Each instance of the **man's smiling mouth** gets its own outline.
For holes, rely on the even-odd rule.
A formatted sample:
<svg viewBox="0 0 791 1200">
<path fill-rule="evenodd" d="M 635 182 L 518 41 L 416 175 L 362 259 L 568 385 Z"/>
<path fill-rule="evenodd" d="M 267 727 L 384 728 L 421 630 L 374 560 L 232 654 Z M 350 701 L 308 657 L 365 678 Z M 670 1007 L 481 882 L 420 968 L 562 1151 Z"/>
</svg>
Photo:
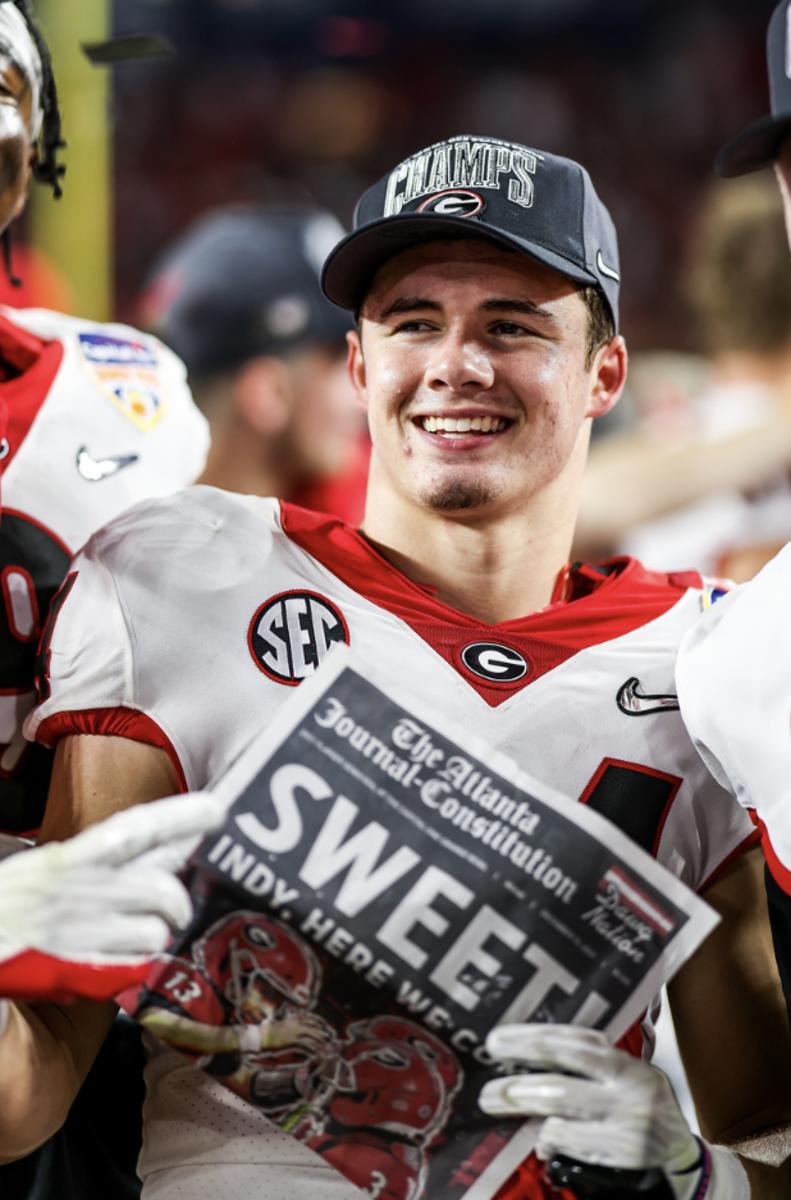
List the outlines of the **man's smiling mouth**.
<svg viewBox="0 0 791 1200">
<path fill-rule="evenodd" d="M 426 432 L 453 436 L 475 434 L 493 434 L 502 432 L 513 422 L 506 418 L 497 416 L 457 417 L 426 415 L 414 418 L 415 423 Z"/>
</svg>

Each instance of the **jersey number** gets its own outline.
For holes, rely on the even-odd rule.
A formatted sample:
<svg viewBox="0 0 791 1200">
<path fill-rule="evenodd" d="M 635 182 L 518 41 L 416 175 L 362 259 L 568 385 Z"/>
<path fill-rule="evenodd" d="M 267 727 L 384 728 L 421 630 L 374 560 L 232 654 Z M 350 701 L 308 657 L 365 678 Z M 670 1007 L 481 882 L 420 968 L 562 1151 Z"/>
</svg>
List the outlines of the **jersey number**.
<svg viewBox="0 0 791 1200">
<path fill-rule="evenodd" d="M 681 778 L 643 765 L 605 758 L 595 772 L 579 799 L 608 820 L 650 854 L 655 855 L 668 812 L 682 782 Z"/>
</svg>

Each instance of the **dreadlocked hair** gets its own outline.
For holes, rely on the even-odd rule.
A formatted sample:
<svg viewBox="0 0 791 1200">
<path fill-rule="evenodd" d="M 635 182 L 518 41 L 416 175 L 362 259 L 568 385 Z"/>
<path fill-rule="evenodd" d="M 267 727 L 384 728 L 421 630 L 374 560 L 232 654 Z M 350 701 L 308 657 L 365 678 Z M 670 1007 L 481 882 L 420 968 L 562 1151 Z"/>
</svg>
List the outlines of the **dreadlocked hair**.
<svg viewBox="0 0 791 1200">
<path fill-rule="evenodd" d="M 63 194 L 60 181 L 67 167 L 58 162 L 58 151 L 65 147 L 61 134 L 61 117 L 51 57 L 47 44 L 34 16 L 31 0 L 11 0 L 24 19 L 40 56 L 42 71 L 41 99 L 43 118 L 37 157 L 33 167 L 33 175 L 36 181 L 51 186 L 55 200 Z"/>
</svg>

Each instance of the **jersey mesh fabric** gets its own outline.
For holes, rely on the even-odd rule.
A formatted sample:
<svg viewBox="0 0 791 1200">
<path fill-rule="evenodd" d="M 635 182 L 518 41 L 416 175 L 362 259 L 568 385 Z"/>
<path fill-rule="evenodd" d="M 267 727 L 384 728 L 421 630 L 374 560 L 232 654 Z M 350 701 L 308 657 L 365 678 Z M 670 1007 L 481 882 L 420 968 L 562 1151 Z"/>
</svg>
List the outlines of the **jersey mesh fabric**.
<svg viewBox="0 0 791 1200">
<path fill-rule="evenodd" d="M 317 1155 L 271 1123 L 263 1113 L 173 1051 L 147 1035 L 143 1038 L 151 1056 L 146 1067 L 145 1133 L 138 1170 L 146 1182 L 144 1200 L 167 1200 L 234 1195 L 225 1189 L 226 1167 L 231 1189 L 253 1184 L 243 1200 L 255 1197 L 289 1200 L 301 1194 L 336 1200 L 352 1200 L 361 1194 Z M 157 1137 L 151 1137 L 151 1128 L 157 1129 Z"/>
</svg>

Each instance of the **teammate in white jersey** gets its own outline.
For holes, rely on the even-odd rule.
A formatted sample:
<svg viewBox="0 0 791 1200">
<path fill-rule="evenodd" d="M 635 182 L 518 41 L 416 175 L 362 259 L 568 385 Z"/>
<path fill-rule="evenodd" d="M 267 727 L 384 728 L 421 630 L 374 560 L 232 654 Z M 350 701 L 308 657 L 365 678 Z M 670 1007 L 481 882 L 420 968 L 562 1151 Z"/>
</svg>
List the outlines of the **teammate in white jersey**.
<svg viewBox="0 0 791 1200">
<path fill-rule="evenodd" d="M 0 313 L 0 468 L 3 472 L 0 545 L 0 830 L 30 833 L 39 827 L 53 756 L 23 742 L 20 725 L 34 703 L 34 659 L 50 599 L 63 580 L 71 557 L 92 531 L 142 498 L 164 495 L 194 480 L 202 469 L 208 446 L 207 424 L 192 403 L 182 363 L 159 342 L 125 326 L 101 324 L 52 312 L 1 308 Z M 89 959 L 123 926 L 132 934 L 109 955 L 120 980 L 123 953 L 148 951 L 163 941 L 168 929 L 160 920 L 188 916 L 189 906 L 171 907 L 181 888 L 162 864 L 133 887 L 151 886 L 146 900 L 129 895 L 132 867 L 121 873 L 99 861 L 115 834 L 102 830 L 80 847 L 38 849 L 0 867 L 0 993 L 19 994 L 20 974 L 26 977 L 29 996 L 95 989 L 97 970 L 81 971 L 73 956 Z M 11 275 L 10 224 L 24 207 L 31 176 L 60 193 L 60 119 L 50 57 L 27 0 L 0 3 L 0 224 L 7 272 Z M 134 1111 L 122 1139 L 110 1134 L 113 1148 L 102 1163 L 104 1095 L 98 1108 L 89 1113 L 81 1135 L 90 1152 L 74 1154 L 78 1141 L 61 1136 L 38 1155 L 0 1171 L 0 1192 L 12 1200 L 31 1194 L 62 1200 L 88 1192 L 134 1196 Z M 134 1077 L 129 1049 L 115 1062 L 109 1042 L 104 1058 L 121 1092 L 132 1092 Z M 163 824 L 152 840 L 164 839 L 174 828 L 162 809 Z M 66 946 L 73 957 L 63 964 L 57 955 Z M 91 913 L 92 931 L 86 929 L 85 912 Z M 131 840 L 124 853 L 134 858 Z"/>
<path fill-rule="evenodd" d="M 157 340 L 126 326 L 101 324 L 46 311 L 0 308 L 0 401 L 8 416 L 0 447 L 3 518 L 0 528 L 0 570 L 3 582 L 0 610 L 0 829 L 22 833 L 37 829 L 46 797 L 51 757 L 25 747 L 20 724 L 34 702 L 34 654 L 51 598 L 64 579 L 70 559 L 92 532 L 140 499 L 167 494 L 194 481 L 203 468 L 208 448 L 207 423 L 192 402 L 182 363 Z M 59 190 L 60 119 L 48 52 L 25 1 L 0 3 L 0 66 L 4 88 L 0 103 L 0 147 L 5 165 L 15 163 L 16 173 L 4 175 L 0 224 L 7 248 L 10 222 L 24 206 L 30 174 Z"/>
<path fill-rule="evenodd" d="M 681 725 L 672 679 L 677 645 L 711 595 L 699 576 L 649 574 L 631 560 L 570 568 L 567 563 L 591 423 L 617 401 L 627 372 L 625 345 L 617 333 L 619 266 L 613 226 L 584 169 L 566 159 L 490 138 L 455 138 L 411 157 L 362 197 L 352 234 L 331 253 L 323 275 L 327 295 L 360 314 L 349 344 L 349 373 L 369 416 L 374 458 L 362 531 L 273 501 L 234 497 L 204 487 L 139 507 L 93 538 L 75 563 L 42 649 L 42 700 L 25 731 L 58 750 L 44 830 L 58 838 L 119 807 L 215 780 L 336 641 L 350 642 L 360 656 L 419 688 L 425 701 L 471 727 L 559 791 L 599 809 L 720 910 L 723 924 L 670 986 L 674 1011 L 705 1135 L 719 1142 L 782 1125 L 791 1118 L 791 1045 L 780 986 L 766 941 L 760 861 L 747 817 L 703 767 Z M 666 1196 L 716 1199 L 788 1195 L 788 1173 L 696 1142 L 656 1072 L 578 1030 L 562 1030 L 538 1046 L 531 1027 L 519 1027 L 494 1053 L 539 1064 L 539 1097 L 507 1089 L 483 1103 L 547 1116 L 540 1145 L 547 1154 L 563 1149 L 587 1162 L 660 1171 Z M 271 1125 L 261 1109 L 160 1045 L 149 1060 L 146 1139 L 140 1165 L 148 1200 L 241 1194 L 263 1198 L 381 1194 L 382 1179 L 365 1178 L 365 1155 L 340 1169 Z M 18 1078 L 35 1078 L 41 1054 L 62 1052 L 64 1040 L 83 1062 L 101 1041 L 106 1015 L 81 1013 L 64 1032 L 44 1016 L 19 1049 Z M 45 1137 L 67 1096 L 54 1092 L 19 1121 L 26 1139 Z M 510 1198 L 553 1195 L 534 1159 L 501 1190 Z M 423 1200 L 396 1160 L 384 1193 L 399 1200 Z M 559 1075 L 571 1055 L 590 1080 L 571 1094 Z M 624 1039 L 635 1054 L 650 1050 L 647 1028 Z M 628 1082 L 628 1104 L 611 1104 L 619 1077 Z M 0 1152 L 18 1153 L 10 1138 Z"/>
<path fill-rule="evenodd" d="M 685 720 L 701 751 L 715 773 L 727 782 L 744 806 L 756 811 L 763 830 L 768 864 L 777 883 L 791 895 L 791 798 L 788 787 L 790 694 L 786 666 L 791 648 L 782 606 L 791 575 L 791 551 L 787 546 L 746 586 L 741 587 L 708 614 L 688 637 L 679 660 L 679 686 Z M 721 149 L 714 166 L 721 175 L 734 177 L 774 165 L 784 206 L 788 238 L 791 245 L 791 78 L 788 73 L 789 33 L 791 29 L 791 4 L 784 0 L 774 10 L 767 30 L 767 65 L 771 97 L 771 113 L 748 127 Z"/>
<path fill-rule="evenodd" d="M 22 833 L 37 829 L 44 807 L 50 759 L 25 745 L 20 722 L 36 701 L 33 687 L 35 652 L 52 596 L 65 578 L 71 557 L 93 531 L 140 499 L 167 494 L 193 481 L 202 468 L 208 443 L 205 421 L 194 407 L 180 361 L 156 340 L 123 325 L 100 325 L 48 311 L 0 311 L 0 357 L 19 371 L 0 387 L 8 409 L 8 425 L 3 443 L 2 518 L 0 525 L 0 560 L 3 582 L 0 622 L 0 828 Z"/>
<path fill-rule="evenodd" d="M 2 474 L 2 518 L 0 532 L 0 830 L 29 833 L 38 827 L 46 796 L 52 757 L 26 744 L 21 732 L 22 721 L 35 702 L 34 662 L 51 597 L 64 580 L 71 557 L 93 531 L 142 498 L 165 495 L 193 481 L 203 468 L 208 448 L 208 425 L 193 403 L 181 361 L 158 341 L 124 325 L 96 323 L 49 311 L 0 308 L 0 470 Z M 31 176 L 60 193 L 60 118 L 51 61 L 28 0 L 4 0 L 0 7 L 0 230 L 10 274 L 10 223 L 23 211 Z"/>
<path fill-rule="evenodd" d="M 753 811 L 761 832 L 768 867 L 767 890 L 776 955 L 791 1010 L 791 793 L 789 789 L 791 697 L 788 668 L 791 644 L 784 602 L 791 582 L 791 549 L 787 546 L 754 577 L 713 608 L 687 638 L 679 654 L 678 687 L 684 720 L 697 746 L 714 773 L 728 785 L 743 805 Z M 773 166 L 783 200 L 787 233 L 791 245 L 791 77 L 789 71 L 791 4 L 784 0 L 773 11 L 767 33 L 767 63 L 772 111 L 740 133 L 721 150 L 714 165 L 722 176 L 735 176 Z"/>
</svg>

